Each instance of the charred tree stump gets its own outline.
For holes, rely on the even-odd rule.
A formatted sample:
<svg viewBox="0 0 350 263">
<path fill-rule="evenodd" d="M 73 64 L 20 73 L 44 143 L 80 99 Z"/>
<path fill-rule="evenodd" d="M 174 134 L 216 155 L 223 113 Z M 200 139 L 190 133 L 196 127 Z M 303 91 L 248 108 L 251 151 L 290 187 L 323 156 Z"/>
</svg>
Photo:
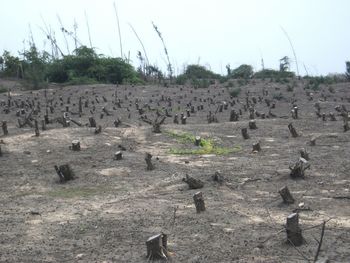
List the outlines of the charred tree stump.
<svg viewBox="0 0 350 263">
<path fill-rule="evenodd" d="M 186 125 L 186 123 L 187 117 L 182 114 L 181 115 L 181 123 L 182 125 Z"/>
<path fill-rule="evenodd" d="M 54 167 L 59 177 L 61 183 L 63 183 L 67 181 L 75 179 L 74 178 L 74 174 L 72 170 L 68 164 L 63 164 L 65 165 L 60 165 L 59 168 L 56 164 Z"/>
<path fill-rule="evenodd" d="M 243 128 L 241 129 L 242 137 L 245 139 L 249 139 L 250 137 L 248 133 L 248 132 L 247 128 Z"/>
<path fill-rule="evenodd" d="M 285 186 L 279 190 L 279 194 L 280 194 L 282 198 L 284 203 L 287 204 L 293 204 L 295 201 L 289 190 L 287 186 Z"/>
<path fill-rule="evenodd" d="M 206 210 L 205 205 L 205 204 L 202 192 L 198 192 L 193 195 L 193 198 L 195 205 L 197 213 L 200 213 L 205 211 Z"/>
<path fill-rule="evenodd" d="M 173 123 L 175 124 L 179 124 L 178 116 L 176 113 L 174 116 Z"/>
<path fill-rule="evenodd" d="M 301 156 L 301 158 L 303 158 L 308 161 L 309 159 L 309 154 L 305 148 L 301 148 L 299 151 Z"/>
<path fill-rule="evenodd" d="M 149 171 L 154 170 L 155 168 L 151 161 L 152 157 L 153 156 L 149 153 L 146 153 L 145 155 L 145 159 L 147 166 L 146 170 L 147 169 Z"/>
<path fill-rule="evenodd" d="M 8 134 L 7 122 L 5 121 L 3 121 L 2 124 L 3 135 L 5 136 L 9 135 Z"/>
<path fill-rule="evenodd" d="M 0 158 L 2 156 L 2 152 L 1 145 L 0 146 Z"/>
<path fill-rule="evenodd" d="M 94 118 L 93 117 L 89 117 L 89 121 L 90 127 L 92 127 L 96 128 L 96 122 Z"/>
<path fill-rule="evenodd" d="M 122 160 L 123 156 L 121 151 L 117 151 L 114 155 L 114 159 L 117 160 Z"/>
<path fill-rule="evenodd" d="M 224 178 L 219 171 L 216 171 L 212 177 L 213 181 L 216 182 L 220 183 L 220 184 L 224 182 Z"/>
<path fill-rule="evenodd" d="M 295 138 L 299 136 L 296 130 L 293 126 L 291 122 L 289 125 L 288 123 L 288 128 L 293 138 L 294 137 Z"/>
<path fill-rule="evenodd" d="M 347 112 L 346 111 L 343 115 L 343 124 L 344 132 L 346 132 L 350 130 L 349 123 L 348 124 L 349 117 Z"/>
<path fill-rule="evenodd" d="M 150 260 L 162 259 L 166 260 L 168 258 L 167 243 L 167 235 L 162 233 L 153 236 L 149 238 L 146 242 L 147 252 L 147 259 Z"/>
<path fill-rule="evenodd" d="M 256 152 L 260 152 L 261 150 L 260 142 L 255 142 L 257 143 L 254 143 L 252 147 L 253 147 L 253 150 L 251 151 Z"/>
<path fill-rule="evenodd" d="M 75 151 L 79 151 L 81 150 L 80 141 L 78 140 L 73 140 L 72 143 L 71 150 Z"/>
<path fill-rule="evenodd" d="M 299 158 L 299 160 L 293 165 L 288 168 L 291 170 L 290 176 L 293 178 L 303 178 L 305 175 L 305 169 L 306 171 L 309 167 L 310 169 L 310 163 L 309 165 L 308 161 L 303 158 Z"/>
<path fill-rule="evenodd" d="M 35 118 L 34 122 L 35 130 L 35 136 L 38 137 L 40 136 L 39 127 L 38 122 Z"/>
<path fill-rule="evenodd" d="M 184 178 L 183 179 L 184 182 L 188 184 L 190 190 L 191 189 L 198 189 L 203 188 L 204 184 L 201 180 L 191 177 L 190 176 L 186 174 L 186 177 Z"/>
<path fill-rule="evenodd" d="M 292 213 L 294 214 L 290 214 L 287 218 L 286 227 L 287 241 L 291 243 L 295 246 L 299 246 L 303 244 L 303 240 L 302 231 L 299 225 L 299 214 L 297 213 Z"/>
<path fill-rule="evenodd" d="M 255 120 L 250 120 L 249 123 L 249 129 L 257 129 L 257 126 Z"/>
<path fill-rule="evenodd" d="M 114 126 L 117 127 L 119 127 L 121 123 L 121 121 L 118 117 L 114 122 Z"/>
</svg>

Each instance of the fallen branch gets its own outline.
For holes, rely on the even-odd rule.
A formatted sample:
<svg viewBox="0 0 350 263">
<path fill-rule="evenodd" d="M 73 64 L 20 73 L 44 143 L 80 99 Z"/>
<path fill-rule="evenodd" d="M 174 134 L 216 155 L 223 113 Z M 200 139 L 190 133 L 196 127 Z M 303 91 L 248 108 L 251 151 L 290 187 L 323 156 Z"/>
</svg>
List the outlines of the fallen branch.
<svg viewBox="0 0 350 263">
<path fill-rule="evenodd" d="M 321 250 L 322 243 L 324 235 L 325 228 L 326 222 L 325 220 L 322 225 L 322 228 L 321 235 L 318 247 L 314 260 L 314 262 L 316 262 L 318 258 L 320 250 Z"/>
</svg>

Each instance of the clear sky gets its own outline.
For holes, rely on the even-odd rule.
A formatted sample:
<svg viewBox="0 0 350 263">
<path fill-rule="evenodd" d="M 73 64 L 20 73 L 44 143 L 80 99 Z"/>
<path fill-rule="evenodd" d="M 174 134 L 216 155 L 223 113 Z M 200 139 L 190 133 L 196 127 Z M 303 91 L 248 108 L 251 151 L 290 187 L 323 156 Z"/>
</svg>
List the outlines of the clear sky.
<svg viewBox="0 0 350 263">
<path fill-rule="evenodd" d="M 67 54 L 67 49 L 57 16 L 58 14 L 66 30 L 73 31 L 74 20 L 76 20 L 78 37 L 83 44 L 90 46 L 85 16 L 87 15 L 93 47 L 97 47 L 97 52 L 107 55 L 120 56 L 120 49 L 116 18 L 113 6 L 114 1 L 118 10 L 122 39 L 123 52 L 127 57 L 129 53 L 134 65 L 138 63 L 136 56 L 138 50 L 143 51 L 129 24 L 134 27 L 144 44 L 150 61 L 165 69 L 165 57 L 161 43 L 152 26 L 152 20 L 157 25 L 165 40 L 171 61 L 177 74 L 187 64 L 200 64 L 206 66 L 216 72 L 226 74 L 225 64 L 230 63 L 231 69 L 244 63 L 250 64 L 257 70 L 261 70 L 261 58 L 264 59 L 265 67 L 278 69 L 279 59 L 286 55 L 292 59 L 292 70 L 296 70 L 295 62 L 289 42 L 281 28 L 285 29 L 293 43 L 299 63 L 300 74 L 305 75 L 305 67 L 310 75 L 345 72 L 345 61 L 350 59 L 350 0 L 344 0 L 144 0 L 0 0 L 0 53 L 5 49 L 15 54 L 22 49 L 29 37 L 31 28 L 36 46 L 50 50 L 50 44 L 40 28 L 45 28 L 44 23 L 54 31 L 60 47 Z M 74 49 L 74 41 L 69 38 L 69 50 Z"/>
</svg>

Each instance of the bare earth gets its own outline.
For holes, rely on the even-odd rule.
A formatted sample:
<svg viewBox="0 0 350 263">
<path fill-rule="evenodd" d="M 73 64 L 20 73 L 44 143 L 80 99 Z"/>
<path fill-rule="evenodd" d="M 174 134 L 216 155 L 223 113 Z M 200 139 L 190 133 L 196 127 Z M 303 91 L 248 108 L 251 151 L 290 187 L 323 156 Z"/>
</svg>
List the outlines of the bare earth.
<svg viewBox="0 0 350 263">
<path fill-rule="evenodd" d="M 195 89 L 187 87 L 131 86 L 94 85 L 90 86 L 51 87 L 47 90 L 48 98 L 56 102 L 55 113 L 49 115 L 50 119 L 61 116 L 65 110 L 67 98 L 71 98 L 70 117 L 86 125 L 90 116 L 94 116 L 98 125 L 102 125 L 102 133 L 95 135 L 94 129 L 87 126 L 79 127 L 72 123 L 70 127 L 64 128 L 58 123 L 49 124 L 46 131 L 40 131 L 40 137 L 34 137 L 34 129 L 27 127 L 17 128 L 16 106 L 12 106 L 9 115 L 3 112 L 7 99 L 7 93 L 0 94 L 0 119 L 8 122 L 9 135 L 0 137 L 3 155 L 0 159 L 0 262 L 147 262 L 145 241 L 153 235 L 162 232 L 168 234 L 168 247 L 172 262 L 305 262 L 315 256 L 321 233 L 321 222 L 328 220 L 319 257 L 328 257 L 331 262 L 350 262 L 350 131 L 344 133 L 342 118 L 336 115 L 337 121 L 323 121 L 315 116 L 314 102 L 320 102 L 321 113 L 336 112 L 333 107 L 344 104 L 350 110 L 350 83 L 333 84 L 334 94 L 325 86 L 315 93 L 313 101 L 308 100 L 301 80 L 293 92 L 287 92 L 285 84 L 271 83 L 267 81 L 244 85 L 233 109 L 244 111 L 238 122 L 229 122 L 230 107 L 217 115 L 219 123 L 207 123 L 206 116 L 210 110 L 215 113 L 218 103 L 232 100 L 223 85 L 217 84 L 207 89 Z M 180 142 L 166 132 L 159 134 L 152 133 L 152 127 L 141 120 L 135 106 L 136 97 L 141 107 L 147 102 L 152 109 L 144 108 L 149 119 L 154 119 L 156 109 L 169 108 L 167 101 L 161 101 L 162 96 L 172 98 L 172 114 L 184 112 L 190 100 L 196 108 L 196 112 L 189 117 L 186 125 L 175 124 L 170 116 L 161 127 L 162 131 L 183 132 L 213 138 L 218 146 L 240 149 L 226 155 L 174 155 L 168 152 L 173 148 L 194 147 Z M 263 96 L 263 87 L 270 92 L 264 99 L 281 92 L 284 98 L 276 101 L 276 108 L 271 110 L 277 118 L 256 119 L 258 130 L 247 130 L 251 138 L 243 141 L 240 129 L 248 126 L 248 113 L 243 110 L 246 96 L 245 91 L 250 90 L 249 98 Z M 297 249 L 287 242 L 284 227 L 287 216 L 300 207 L 299 215 L 305 243 Z M 204 181 L 203 194 L 207 211 L 197 215 L 192 196 L 199 190 L 190 190 L 182 180 L 186 174 Z M 306 148 L 310 154 L 310 167 L 304 179 L 295 180 L 290 177 L 289 165 L 298 160 L 300 148 Z M 44 91 L 21 91 L 18 86 L 11 90 L 12 100 L 41 101 L 41 112 L 35 117 L 41 122 L 45 113 Z M 68 163 L 74 171 L 76 179 L 60 185 L 54 166 Z M 289 206 L 282 203 L 278 190 L 287 184 L 297 202 Z M 77 115 L 79 97 L 96 101 L 83 110 L 82 116 Z M 294 95 L 297 100 L 300 119 L 291 119 L 291 100 Z M 146 172 L 145 152 L 152 153 L 155 170 Z M 80 140 L 82 149 L 77 153 L 68 148 L 74 139 Z M 292 122 L 301 137 L 292 138 L 286 126 Z M 113 160 L 114 153 L 120 149 L 118 145 L 124 146 L 123 161 Z M 268 114 L 268 108 L 263 100 L 256 105 L 256 110 Z M 225 178 L 222 184 L 213 181 L 212 177 L 217 170 Z M 252 143 L 261 141 L 262 152 L 252 153 Z M 115 107 L 115 89 L 122 102 L 121 108 Z M 100 119 L 102 106 L 112 114 Z M 117 129 L 113 123 L 118 116 L 123 122 Z M 0 81 L 3 86 L 14 87 L 12 81 Z M 316 146 L 307 145 L 312 137 L 316 137 Z M 199 104 L 204 104 L 204 110 L 197 112 Z M 322 101 L 322 93 L 327 96 L 327 101 Z M 208 98 L 213 98 L 213 104 L 209 103 Z M 93 105 L 97 109 L 91 114 Z M 64 103 L 60 105 L 60 95 Z"/>
</svg>

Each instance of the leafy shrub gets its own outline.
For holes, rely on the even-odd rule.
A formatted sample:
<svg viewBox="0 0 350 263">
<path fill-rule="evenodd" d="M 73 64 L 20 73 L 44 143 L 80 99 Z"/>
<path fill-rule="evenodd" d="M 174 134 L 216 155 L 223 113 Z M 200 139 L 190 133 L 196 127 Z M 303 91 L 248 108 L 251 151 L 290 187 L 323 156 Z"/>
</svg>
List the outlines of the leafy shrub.
<svg viewBox="0 0 350 263">
<path fill-rule="evenodd" d="M 288 85 L 287 88 L 287 92 L 293 92 L 294 91 L 294 87 L 290 85 Z"/>
<path fill-rule="evenodd" d="M 254 73 L 253 70 L 252 66 L 246 64 L 242 64 L 244 65 L 241 65 L 235 69 L 231 71 L 231 75 L 230 73 L 229 77 L 237 79 L 241 78 L 246 79 L 248 79 L 252 77 Z"/>
<path fill-rule="evenodd" d="M 271 69 L 266 69 L 259 71 L 254 74 L 253 77 L 254 78 L 262 79 L 267 78 L 273 79 L 273 78 L 277 79 L 288 78 L 293 78 L 295 77 L 295 73 L 294 72 L 286 71 L 279 71 Z"/>
<path fill-rule="evenodd" d="M 193 79 L 192 78 L 191 83 L 194 87 L 195 89 L 200 88 L 208 88 L 210 84 L 208 80 L 206 79 Z"/>
</svg>

